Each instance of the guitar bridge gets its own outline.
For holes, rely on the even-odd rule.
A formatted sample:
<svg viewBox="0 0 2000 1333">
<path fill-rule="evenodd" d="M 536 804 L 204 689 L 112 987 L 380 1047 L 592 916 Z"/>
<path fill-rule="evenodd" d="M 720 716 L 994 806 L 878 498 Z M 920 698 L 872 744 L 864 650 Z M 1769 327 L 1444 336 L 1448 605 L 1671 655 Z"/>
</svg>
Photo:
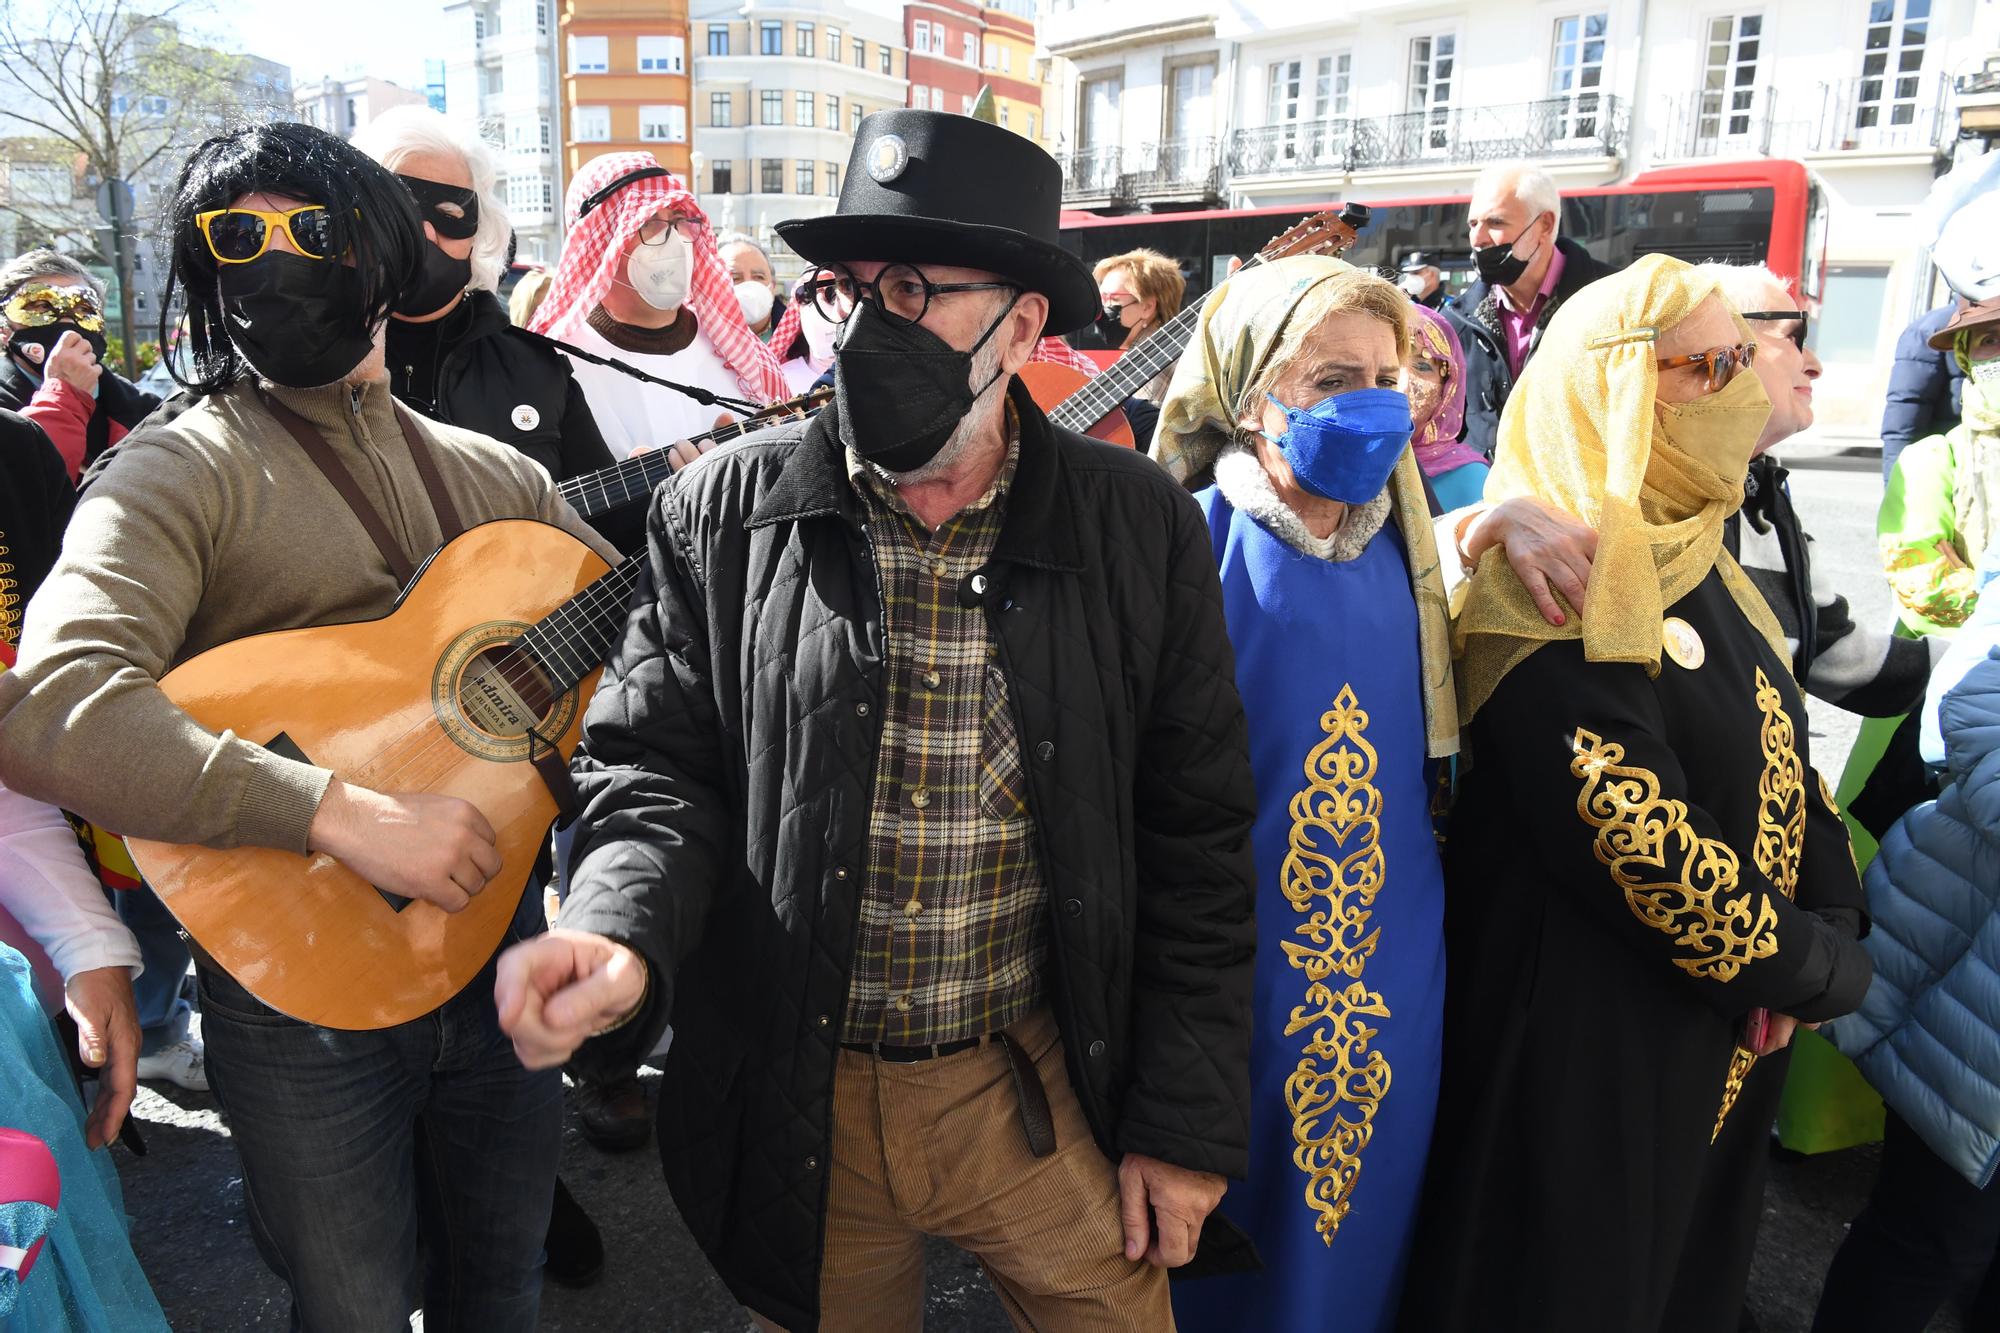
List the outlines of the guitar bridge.
<svg viewBox="0 0 2000 1333">
<path fill-rule="evenodd" d="M 314 763 L 287 733 L 281 732 L 263 745 L 267 750 L 282 757 L 310 765 Z M 399 914 L 412 903 L 413 899 L 394 894 L 377 886 L 370 885 L 392 911 Z"/>
</svg>

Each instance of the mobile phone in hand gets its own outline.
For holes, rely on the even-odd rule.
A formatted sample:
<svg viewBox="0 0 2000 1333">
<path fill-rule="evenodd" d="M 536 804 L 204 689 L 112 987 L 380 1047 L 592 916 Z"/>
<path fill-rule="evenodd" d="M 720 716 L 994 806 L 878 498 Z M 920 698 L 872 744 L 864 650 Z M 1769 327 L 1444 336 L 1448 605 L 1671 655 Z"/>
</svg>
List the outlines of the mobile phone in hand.
<svg viewBox="0 0 2000 1333">
<path fill-rule="evenodd" d="M 1767 1041 L 1770 1024 L 1770 1013 L 1768 1009 L 1759 1007 L 1750 1011 L 1743 1021 L 1742 1035 L 1739 1041 L 1742 1047 L 1754 1053 L 1761 1054 Z"/>
</svg>

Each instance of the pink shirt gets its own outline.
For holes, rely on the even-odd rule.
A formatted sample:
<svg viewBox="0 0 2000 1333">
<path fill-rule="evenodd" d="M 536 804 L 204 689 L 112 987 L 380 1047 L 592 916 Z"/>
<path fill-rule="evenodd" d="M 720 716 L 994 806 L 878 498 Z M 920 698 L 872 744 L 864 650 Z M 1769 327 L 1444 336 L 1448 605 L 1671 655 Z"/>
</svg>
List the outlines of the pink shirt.
<svg viewBox="0 0 2000 1333">
<path fill-rule="evenodd" d="M 1545 307 L 1564 270 L 1566 258 L 1558 248 L 1552 255 L 1547 270 L 1534 300 L 1526 310 L 1513 310 L 1506 288 L 1497 289 L 1500 319 L 1511 376 L 1518 378 L 1527 357 L 1538 318 Z"/>
</svg>

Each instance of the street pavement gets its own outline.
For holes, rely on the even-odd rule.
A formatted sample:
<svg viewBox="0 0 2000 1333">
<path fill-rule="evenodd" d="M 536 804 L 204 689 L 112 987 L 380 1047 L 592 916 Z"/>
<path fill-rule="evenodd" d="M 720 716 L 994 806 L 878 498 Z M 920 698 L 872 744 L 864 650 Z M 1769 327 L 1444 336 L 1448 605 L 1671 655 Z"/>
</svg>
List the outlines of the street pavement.
<svg viewBox="0 0 2000 1333">
<path fill-rule="evenodd" d="M 244 1222 L 241 1171 L 211 1097 L 147 1089 L 134 1106 L 151 1151 L 143 1161 L 116 1149 L 139 1255 L 176 1330 L 283 1329 L 287 1306 L 282 1287 L 259 1262 Z M 751 1327 L 678 1221 L 651 1149 L 611 1158 L 584 1143 L 572 1117 L 565 1134 L 563 1177 L 603 1230 L 610 1257 L 601 1283 L 580 1292 L 550 1287 L 543 1303 L 542 1329 L 579 1333 L 667 1330 L 673 1333 L 743 1332 Z M 1773 1161 L 1751 1282 L 1749 1306 L 1762 1333 L 1807 1333 L 1826 1265 L 1872 1183 L 1878 1157 L 1872 1147 L 1816 1158 Z M 1844 453 L 1843 443 L 1807 441 L 1785 452 L 1799 511 L 1815 537 L 1815 578 L 1849 597 L 1861 624 L 1887 624 L 1888 596 L 1874 560 L 1873 521 L 1881 484 L 1877 457 Z M 1009 1327 L 977 1264 L 948 1244 L 932 1246 L 926 1328 L 944 1333 L 1002 1330 Z M 1854 718 L 1822 705 L 1809 708 L 1813 762 L 1834 780 L 1854 737 Z M 1948 1311 L 1931 1324 L 1931 1333 L 1962 1333 L 1962 1324 Z"/>
</svg>

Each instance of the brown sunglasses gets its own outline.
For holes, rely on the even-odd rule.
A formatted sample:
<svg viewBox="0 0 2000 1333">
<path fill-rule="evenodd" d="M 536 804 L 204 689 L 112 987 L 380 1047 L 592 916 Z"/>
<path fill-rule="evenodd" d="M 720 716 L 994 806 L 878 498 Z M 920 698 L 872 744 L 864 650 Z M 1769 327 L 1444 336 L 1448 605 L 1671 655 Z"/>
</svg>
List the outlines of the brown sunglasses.
<svg viewBox="0 0 2000 1333">
<path fill-rule="evenodd" d="M 1657 367 L 1662 371 L 1691 366 L 1703 366 L 1706 375 L 1705 392 L 1714 394 L 1728 385 L 1739 370 L 1750 367 L 1755 359 L 1757 344 L 1753 341 L 1745 344 L 1712 348 L 1703 352 L 1657 360 Z"/>
</svg>

